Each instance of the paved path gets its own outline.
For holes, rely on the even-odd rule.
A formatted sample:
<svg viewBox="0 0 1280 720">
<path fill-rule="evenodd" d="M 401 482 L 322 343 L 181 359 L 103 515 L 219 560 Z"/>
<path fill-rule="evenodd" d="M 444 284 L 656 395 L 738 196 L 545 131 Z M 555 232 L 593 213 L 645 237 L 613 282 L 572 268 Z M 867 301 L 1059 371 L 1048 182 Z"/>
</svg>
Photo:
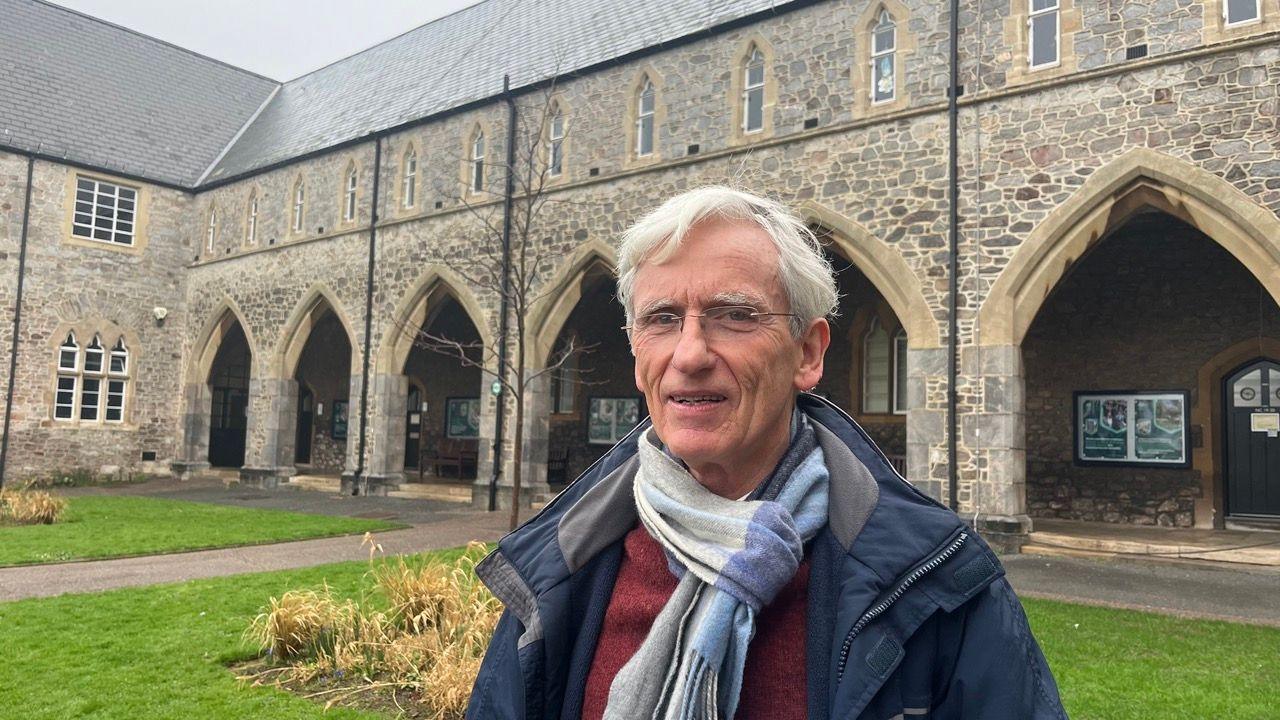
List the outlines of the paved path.
<svg viewBox="0 0 1280 720">
<path fill-rule="evenodd" d="M 0 601 L 182 581 L 193 579 L 296 568 L 349 560 L 368 559 L 368 548 L 361 546 L 361 536 L 340 537 L 245 547 L 132 558 L 0 569 Z M 432 522 L 407 529 L 376 533 L 375 537 L 387 554 L 417 552 L 458 546 L 469 540 L 496 541 L 506 529 L 507 513 L 456 512 L 437 518 Z"/>
<path fill-rule="evenodd" d="M 1022 595 L 1113 607 L 1153 611 L 1187 617 L 1208 618 L 1280 626 L 1280 572 L 1273 568 L 1250 568 L 1113 558 L 1106 559 L 1020 555 L 1002 558 L 1011 584 Z"/>
</svg>

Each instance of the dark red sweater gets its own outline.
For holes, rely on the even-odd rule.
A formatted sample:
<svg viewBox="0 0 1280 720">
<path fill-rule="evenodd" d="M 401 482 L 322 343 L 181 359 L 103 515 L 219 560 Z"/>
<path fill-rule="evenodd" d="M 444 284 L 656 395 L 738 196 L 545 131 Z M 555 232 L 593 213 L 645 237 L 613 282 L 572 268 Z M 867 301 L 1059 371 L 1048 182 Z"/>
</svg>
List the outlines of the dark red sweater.
<svg viewBox="0 0 1280 720">
<path fill-rule="evenodd" d="M 677 581 L 668 568 L 661 545 L 639 523 L 625 538 L 621 564 L 586 684 L 582 720 L 601 720 L 606 705 L 610 686 L 617 673 L 642 644 L 652 623 L 676 588 Z M 806 716 L 806 677 L 805 642 L 807 591 L 809 565 L 806 558 L 790 582 L 757 618 L 756 633 L 748 650 L 738 711 L 733 720 L 803 720 Z"/>
</svg>

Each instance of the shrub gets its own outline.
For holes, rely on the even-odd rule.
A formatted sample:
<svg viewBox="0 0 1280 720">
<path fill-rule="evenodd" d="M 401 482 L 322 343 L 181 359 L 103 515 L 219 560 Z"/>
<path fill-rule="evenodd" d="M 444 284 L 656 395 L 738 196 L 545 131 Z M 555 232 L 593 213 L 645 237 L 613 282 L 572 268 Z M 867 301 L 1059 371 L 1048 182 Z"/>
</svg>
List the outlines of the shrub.
<svg viewBox="0 0 1280 720">
<path fill-rule="evenodd" d="M 285 665 L 270 672 L 275 682 L 307 684 L 320 678 L 337 680 L 342 687 L 336 695 L 326 691 L 329 706 L 361 693 L 375 690 L 408 691 L 417 698 L 425 717 L 441 720 L 461 718 L 481 662 L 502 610 L 501 605 L 475 576 L 474 568 L 487 550 L 483 544 L 473 543 L 453 562 L 409 560 L 403 557 L 375 562 L 374 551 L 380 549 L 366 536 L 371 546 L 370 570 L 366 577 L 372 589 L 360 602 L 335 602 L 327 587 L 321 592 L 292 591 L 271 600 L 267 609 L 254 620 L 246 635 L 257 642 L 272 663 Z"/>
<path fill-rule="evenodd" d="M 0 524 L 18 524 L 22 525 L 53 524 L 60 519 L 67 506 L 66 500 L 47 492 L 23 488 L 15 490 L 0 490 Z"/>
</svg>

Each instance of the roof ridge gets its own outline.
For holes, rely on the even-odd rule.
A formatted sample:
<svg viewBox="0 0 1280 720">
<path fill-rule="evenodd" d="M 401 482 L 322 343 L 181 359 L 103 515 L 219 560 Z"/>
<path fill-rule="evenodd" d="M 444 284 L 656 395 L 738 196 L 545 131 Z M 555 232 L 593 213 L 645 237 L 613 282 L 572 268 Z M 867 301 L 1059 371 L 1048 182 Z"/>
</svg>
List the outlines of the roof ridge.
<svg viewBox="0 0 1280 720">
<path fill-rule="evenodd" d="M 340 63 L 344 62 L 429 26 L 471 10 L 493 0 L 476 0 L 469 5 L 410 28 L 377 42 L 301 74 L 284 82 L 283 84 L 293 83 L 306 77 L 320 72 Z"/>
<path fill-rule="evenodd" d="M 56 4 L 50 0 L 29 0 L 32 2 L 46 6 L 68 14 L 72 14 L 99 24 L 108 26 L 156 43 L 178 50 L 184 53 L 272 83 L 278 86 L 283 85 L 281 81 L 204 54 L 129 27 L 93 16 L 81 11 L 68 7 Z"/>
</svg>

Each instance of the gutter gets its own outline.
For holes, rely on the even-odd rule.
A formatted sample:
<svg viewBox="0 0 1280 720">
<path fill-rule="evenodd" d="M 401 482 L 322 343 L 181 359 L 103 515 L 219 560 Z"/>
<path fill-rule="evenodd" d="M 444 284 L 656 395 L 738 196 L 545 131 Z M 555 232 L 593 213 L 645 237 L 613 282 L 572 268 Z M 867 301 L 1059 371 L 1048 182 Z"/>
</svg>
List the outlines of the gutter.
<svg viewBox="0 0 1280 720">
<path fill-rule="evenodd" d="M 949 238 L 948 267 L 949 288 L 948 293 L 948 388 L 947 405 L 948 505 L 953 512 L 958 510 L 957 434 L 959 426 L 957 411 L 958 345 L 958 265 L 959 243 L 958 134 L 959 54 L 959 0 L 950 0 L 950 72 L 948 98 L 948 193 L 949 217 L 948 234 Z"/>
<path fill-rule="evenodd" d="M 25 275 L 25 263 L 28 237 L 30 208 L 33 184 L 33 170 L 35 157 L 28 153 L 26 183 L 21 236 L 16 295 L 13 323 L 11 351 L 8 376 L 2 438 L 0 438 L 0 490 L 4 485 L 7 455 L 10 433 L 10 429 L 22 312 L 22 303 Z"/>
<path fill-rule="evenodd" d="M 370 216 L 365 315 L 360 408 L 360 430 L 357 466 L 352 479 L 352 495 L 368 494 L 368 481 L 365 471 L 365 457 L 367 445 L 368 398 L 369 390 L 373 300 L 376 260 L 376 241 L 378 217 L 382 145 L 382 137 L 375 137 L 375 151 L 373 175 L 373 186 Z"/>
<path fill-rule="evenodd" d="M 507 347 L 510 283 L 510 245 L 511 217 L 515 180 L 514 176 L 517 109 L 510 87 L 509 75 L 503 75 L 503 98 L 508 107 L 508 123 L 506 145 L 506 173 L 503 204 L 502 258 L 502 290 L 500 296 L 498 350 L 498 373 L 504 373 L 507 363 Z M 493 469 L 489 480 L 487 508 L 489 512 L 495 512 L 498 480 L 502 469 L 502 442 L 504 429 L 506 386 L 499 382 L 499 392 L 497 396 L 497 412 L 493 445 Z M 519 447 L 513 452 L 522 452 Z M 518 502 L 518 498 L 513 498 L 513 503 Z M 524 372 L 522 367 L 517 372 Z"/>
</svg>

